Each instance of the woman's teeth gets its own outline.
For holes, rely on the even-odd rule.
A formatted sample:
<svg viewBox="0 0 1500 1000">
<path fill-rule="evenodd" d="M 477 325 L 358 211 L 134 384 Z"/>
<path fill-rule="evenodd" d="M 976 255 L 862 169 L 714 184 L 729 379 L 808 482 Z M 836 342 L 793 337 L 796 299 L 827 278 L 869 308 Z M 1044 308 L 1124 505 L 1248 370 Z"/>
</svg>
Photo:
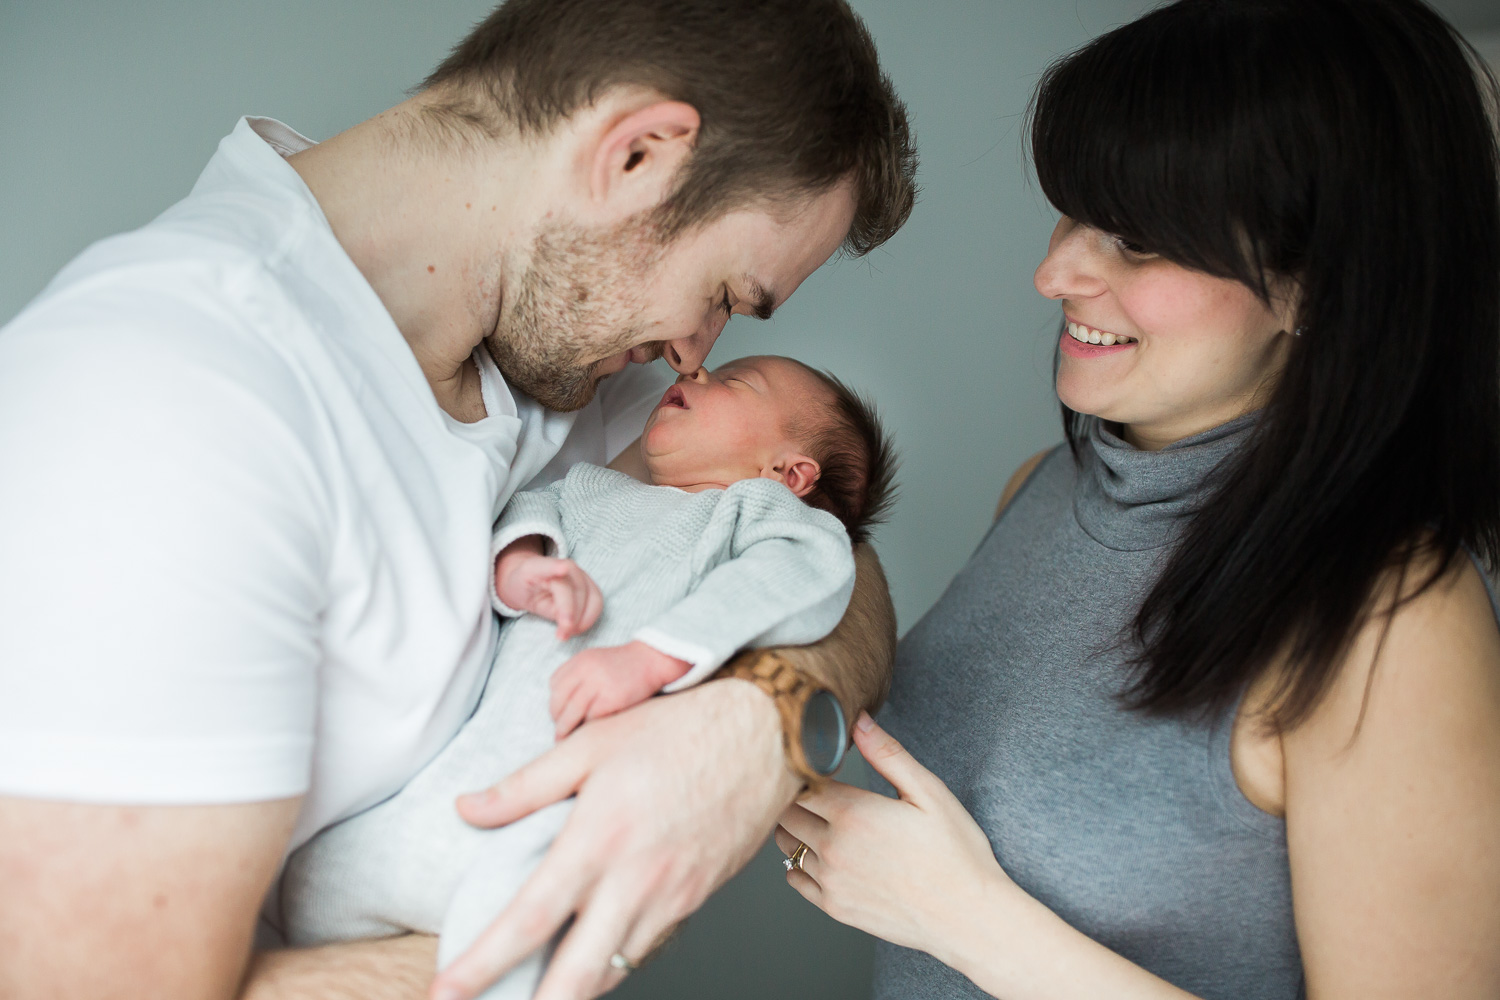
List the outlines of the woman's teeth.
<svg viewBox="0 0 1500 1000">
<path fill-rule="evenodd" d="M 1134 338 L 1093 329 L 1084 325 L 1070 321 L 1067 325 L 1067 329 L 1070 336 L 1082 343 L 1106 346 L 1134 343 Z"/>
</svg>

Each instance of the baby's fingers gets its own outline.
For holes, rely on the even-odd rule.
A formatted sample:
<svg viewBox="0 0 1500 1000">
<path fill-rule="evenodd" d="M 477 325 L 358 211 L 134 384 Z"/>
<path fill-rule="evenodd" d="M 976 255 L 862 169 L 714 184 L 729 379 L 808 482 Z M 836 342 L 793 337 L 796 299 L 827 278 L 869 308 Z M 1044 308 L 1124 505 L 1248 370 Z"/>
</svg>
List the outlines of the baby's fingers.
<svg viewBox="0 0 1500 1000">
<path fill-rule="evenodd" d="M 602 613 L 602 592 L 596 583 L 580 570 L 585 587 L 583 604 L 578 623 L 578 632 L 582 633 L 593 627 Z"/>
<path fill-rule="evenodd" d="M 556 612 L 554 619 L 558 626 L 556 635 L 559 640 L 565 640 L 578 631 L 575 627 L 577 602 L 572 582 L 566 575 L 549 582 L 548 586 Z"/>
<path fill-rule="evenodd" d="M 559 712 L 555 714 L 555 739 L 560 741 L 580 725 L 588 714 L 592 696 L 585 685 L 580 684 L 572 688 Z"/>
</svg>

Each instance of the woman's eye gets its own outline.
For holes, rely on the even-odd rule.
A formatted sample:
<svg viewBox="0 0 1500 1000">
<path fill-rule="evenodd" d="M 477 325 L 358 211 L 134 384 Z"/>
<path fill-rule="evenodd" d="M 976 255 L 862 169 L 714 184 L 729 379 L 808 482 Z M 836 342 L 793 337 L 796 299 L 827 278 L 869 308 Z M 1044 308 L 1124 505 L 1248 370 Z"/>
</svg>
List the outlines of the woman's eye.
<svg viewBox="0 0 1500 1000">
<path fill-rule="evenodd" d="M 1155 254 L 1142 245 L 1121 236 L 1115 235 L 1111 237 L 1120 249 L 1131 256 L 1142 257 L 1146 257 L 1155 256 Z"/>
<path fill-rule="evenodd" d="M 729 292 L 726 287 L 723 297 L 717 308 L 726 315 L 730 315 L 732 309 Z"/>
</svg>

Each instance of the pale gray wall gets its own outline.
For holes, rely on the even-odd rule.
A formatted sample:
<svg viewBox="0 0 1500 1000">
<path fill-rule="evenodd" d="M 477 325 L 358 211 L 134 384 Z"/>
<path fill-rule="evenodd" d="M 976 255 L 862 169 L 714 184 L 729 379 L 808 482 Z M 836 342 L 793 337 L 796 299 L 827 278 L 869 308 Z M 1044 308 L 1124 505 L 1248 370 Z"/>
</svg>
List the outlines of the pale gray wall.
<svg viewBox="0 0 1500 1000">
<path fill-rule="evenodd" d="M 792 354 L 836 371 L 877 398 L 905 454 L 902 503 L 879 539 L 904 630 L 933 602 L 982 534 L 1006 476 L 1024 457 L 1060 438 L 1049 374 L 1058 312 L 1030 287 L 1054 217 L 1025 175 L 1019 121 L 1033 83 L 1049 60 L 1148 7 L 1147 0 L 856 0 L 913 115 L 921 144 L 923 196 L 912 221 L 896 239 L 866 260 L 837 262 L 814 276 L 769 325 L 735 319 L 714 356 L 767 352 Z M 319 139 L 396 103 L 489 6 L 488 0 L 342 0 L 336 3 L 262 0 L 252 5 L 180 0 L 50 3 L 0 0 L 0 323 L 12 316 L 62 264 L 93 239 L 143 223 L 185 193 L 220 138 L 242 113 L 272 115 Z M 637 975 L 616 995 L 643 998 L 858 998 L 868 989 L 869 940 L 828 920 L 785 888 L 770 849 L 696 917 L 666 957 Z M 1460 27 L 1500 29 L 1496 0 L 1446 0 Z"/>
</svg>

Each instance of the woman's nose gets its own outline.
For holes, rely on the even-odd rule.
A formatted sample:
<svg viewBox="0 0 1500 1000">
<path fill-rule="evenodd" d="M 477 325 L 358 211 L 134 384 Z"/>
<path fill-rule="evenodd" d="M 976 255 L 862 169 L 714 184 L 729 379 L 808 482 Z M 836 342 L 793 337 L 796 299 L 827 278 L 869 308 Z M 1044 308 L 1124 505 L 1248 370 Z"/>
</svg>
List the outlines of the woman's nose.
<svg viewBox="0 0 1500 1000">
<path fill-rule="evenodd" d="M 1104 291 L 1107 285 L 1098 272 L 1098 261 L 1088 241 L 1089 230 L 1065 217 L 1058 224 L 1049 243 L 1048 252 L 1034 273 L 1034 285 L 1043 296 L 1052 299 L 1078 299 L 1091 297 Z"/>
</svg>

